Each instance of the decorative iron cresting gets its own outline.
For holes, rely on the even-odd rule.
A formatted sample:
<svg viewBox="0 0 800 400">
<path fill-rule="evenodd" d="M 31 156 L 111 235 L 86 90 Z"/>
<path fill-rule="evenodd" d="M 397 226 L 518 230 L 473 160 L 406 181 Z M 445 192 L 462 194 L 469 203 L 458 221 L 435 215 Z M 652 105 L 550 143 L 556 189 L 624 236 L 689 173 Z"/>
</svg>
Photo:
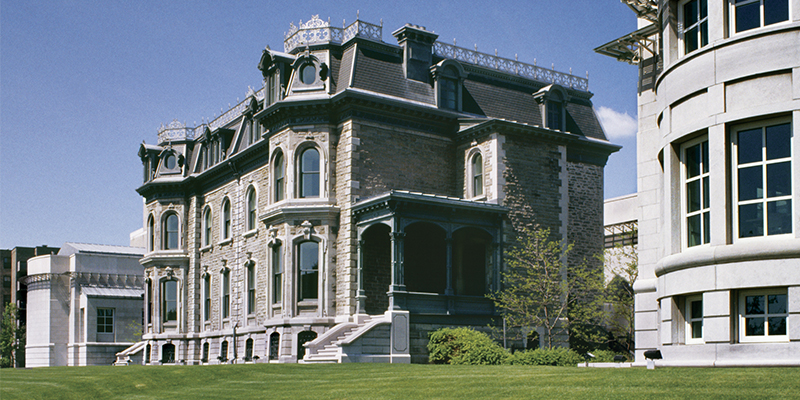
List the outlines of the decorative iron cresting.
<svg viewBox="0 0 800 400">
<path fill-rule="evenodd" d="M 434 44 L 434 54 L 443 58 L 448 58 L 467 63 L 508 73 L 517 75 L 534 80 L 547 83 L 552 83 L 582 91 L 588 91 L 588 79 L 529 64 L 497 56 L 494 56 L 476 51 L 437 41 Z"/>
<path fill-rule="evenodd" d="M 345 43 L 356 37 L 361 37 L 379 41 L 382 41 L 382 25 L 377 25 L 361 21 L 357 17 L 356 21 L 347 26 L 340 28 L 332 26 L 329 21 L 324 21 L 320 19 L 318 15 L 314 15 L 311 20 L 304 23 L 301 20 L 297 27 L 291 22 L 289 32 L 286 33 L 284 43 L 284 51 L 289 52 L 298 47 L 309 45 L 325 43 Z"/>
</svg>

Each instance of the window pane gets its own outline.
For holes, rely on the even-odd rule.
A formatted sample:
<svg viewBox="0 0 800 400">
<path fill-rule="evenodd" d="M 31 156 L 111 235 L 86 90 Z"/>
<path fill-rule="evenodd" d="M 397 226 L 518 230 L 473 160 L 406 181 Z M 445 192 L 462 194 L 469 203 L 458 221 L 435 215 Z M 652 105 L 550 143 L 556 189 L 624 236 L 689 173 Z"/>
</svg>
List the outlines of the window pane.
<svg viewBox="0 0 800 400">
<path fill-rule="evenodd" d="M 704 213 L 703 214 L 703 227 L 704 239 L 703 243 L 710 243 L 710 212 L 706 212 Z"/>
<path fill-rule="evenodd" d="M 706 209 L 710 207 L 710 186 L 709 179 L 710 178 L 706 177 L 702 179 L 703 187 L 703 208 Z"/>
<path fill-rule="evenodd" d="M 789 123 L 766 127 L 766 155 L 768 160 L 790 157 L 791 153 L 791 127 Z"/>
<path fill-rule="evenodd" d="M 764 336 L 764 318 L 746 318 L 746 333 L 745 331 L 746 336 Z"/>
<path fill-rule="evenodd" d="M 685 53 L 692 52 L 698 48 L 698 34 L 697 36 L 698 28 L 696 27 L 684 32 L 684 36 L 685 48 Z"/>
<path fill-rule="evenodd" d="M 791 162 L 785 162 L 767 165 L 767 197 L 774 197 L 790 195 L 791 193 Z"/>
<path fill-rule="evenodd" d="M 703 325 L 702 321 L 694 321 L 691 323 L 692 331 L 692 338 L 702 338 L 702 329 Z"/>
<path fill-rule="evenodd" d="M 696 301 L 692 301 L 691 304 L 691 318 L 694 319 L 698 318 L 702 318 L 703 314 L 702 304 L 702 300 L 698 300 Z"/>
<path fill-rule="evenodd" d="M 786 317 L 768 317 L 769 329 L 769 335 L 786 335 Z"/>
<path fill-rule="evenodd" d="M 762 161 L 762 131 L 760 127 L 755 129 L 740 131 L 738 134 L 737 159 L 739 165 L 753 162 Z"/>
<path fill-rule="evenodd" d="M 318 243 L 314 242 L 305 242 L 300 244 L 299 249 L 300 285 L 300 300 L 307 299 L 317 299 L 318 269 Z"/>
<path fill-rule="evenodd" d="M 701 215 L 695 215 L 687 218 L 688 240 L 688 245 L 689 247 L 698 245 L 702 244 L 701 239 Z"/>
<path fill-rule="evenodd" d="M 788 0 L 764 0 L 764 21 L 765 25 L 773 24 L 778 22 L 787 21 L 789 16 L 789 9 Z"/>
<path fill-rule="evenodd" d="M 700 174 L 701 158 L 701 144 L 697 144 L 686 149 L 686 172 L 687 178 L 695 177 Z"/>
<path fill-rule="evenodd" d="M 320 164 L 319 154 L 316 149 L 311 148 L 304 151 L 301 157 L 301 166 L 300 183 L 301 197 L 315 197 L 319 196 L 319 178 Z"/>
<path fill-rule="evenodd" d="M 701 180 L 695 180 L 686 184 L 687 190 L 687 211 L 692 212 L 696 211 L 700 209 L 701 201 Z"/>
<path fill-rule="evenodd" d="M 780 294 L 778 295 L 768 295 L 768 314 L 780 314 L 787 313 L 787 295 Z"/>
<path fill-rule="evenodd" d="M 708 24 L 707 22 L 703 22 L 700 26 L 700 47 L 702 47 L 708 44 Z"/>
<path fill-rule="evenodd" d="M 739 6 L 737 6 L 735 11 L 736 15 L 736 32 L 740 32 L 759 27 L 760 25 L 760 5 L 758 1 L 756 2 Z"/>
<path fill-rule="evenodd" d="M 695 1 L 690 1 L 684 4 L 683 10 L 684 22 L 684 26 L 689 27 L 695 24 L 699 20 L 697 19 L 698 13 L 698 0 L 693 0 Z"/>
<path fill-rule="evenodd" d="M 781 200 L 783 201 L 767 202 L 768 234 L 771 235 L 784 234 L 792 232 L 791 209 L 791 200 Z"/>
<path fill-rule="evenodd" d="M 702 144 L 701 142 L 702 148 L 702 155 L 703 173 L 708 173 L 709 171 L 709 155 L 708 142 L 703 142 Z"/>
<path fill-rule="evenodd" d="M 311 84 L 315 82 L 316 78 L 316 70 L 314 64 L 305 64 L 301 69 L 300 79 L 302 83 L 307 84 Z"/>
<path fill-rule="evenodd" d="M 273 278 L 273 303 L 281 303 L 282 283 L 282 273 L 283 269 L 282 264 L 282 245 L 275 245 L 273 248 L 272 258 Z"/>
<path fill-rule="evenodd" d="M 759 203 L 757 204 L 752 204 L 739 206 L 739 237 L 746 237 L 763 236 L 763 205 Z"/>
<path fill-rule="evenodd" d="M 764 306 L 764 295 L 758 295 L 756 296 L 746 296 L 745 313 L 749 315 L 754 314 L 763 314 L 765 309 Z"/>
<path fill-rule="evenodd" d="M 708 13 L 707 12 L 707 0 L 699 0 L 699 5 L 700 9 L 699 14 L 701 20 L 706 17 L 707 17 Z"/>
<path fill-rule="evenodd" d="M 752 167 L 739 169 L 738 174 L 738 199 L 741 201 L 763 198 L 763 187 L 762 166 L 756 166 Z"/>
</svg>

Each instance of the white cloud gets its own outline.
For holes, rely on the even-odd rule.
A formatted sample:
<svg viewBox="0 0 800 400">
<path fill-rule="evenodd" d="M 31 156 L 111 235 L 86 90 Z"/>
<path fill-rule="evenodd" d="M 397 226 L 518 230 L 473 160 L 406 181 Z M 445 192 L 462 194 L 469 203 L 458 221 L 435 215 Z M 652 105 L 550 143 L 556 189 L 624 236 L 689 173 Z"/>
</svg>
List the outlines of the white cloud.
<svg viewBox="0 0 800 400">
<path fill-rule="evenodd" d="M 634 137 L 638 129 L 637 119 L 627 114 L 627 112 L 623 113 L 618 112 L 608 107 L 601 106 L 595 109 L 597 116 L 609 140 L 622 139 L 632 137 Z"/>
</svg>

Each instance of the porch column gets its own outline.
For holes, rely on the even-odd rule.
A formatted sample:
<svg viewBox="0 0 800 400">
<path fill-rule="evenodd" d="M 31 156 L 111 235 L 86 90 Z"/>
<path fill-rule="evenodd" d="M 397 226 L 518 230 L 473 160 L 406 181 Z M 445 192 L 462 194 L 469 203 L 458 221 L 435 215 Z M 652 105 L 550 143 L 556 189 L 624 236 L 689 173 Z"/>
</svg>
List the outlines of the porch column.
<svg viewBox="0 0 800 400">
<path fill-rule="evenodd" d="M 394 231 L 390 233 L 392 270 L 391 283 L 389 290 L 390 309 L 399 310 L 404 308 L 404 305 L 396 299 L 394 293 L 400 291 L 404 292 L 406 289 L 404 282 L 404 267 L 403 262 L 404 240 L 405 233 Z"/>
<path fill-rule="evenodd" d="M 365 313 L 365 303 L 366 297 L 364 288 L 363 277 L 364 254 L 363 253 L 364 240 L 357 240 L 357 284 L 356 307 L 356 314 L 361 314 Z"/>
<path fill-rule="evenodd" d="M 449 231 L 445 239 L 446 247 L 446 286 L 445 295 L 452 295 L 454 294 L 452 278 L 452 259 L 453 259 L 452 255 L 453 241 L 452 235 Z"/>
</svg>

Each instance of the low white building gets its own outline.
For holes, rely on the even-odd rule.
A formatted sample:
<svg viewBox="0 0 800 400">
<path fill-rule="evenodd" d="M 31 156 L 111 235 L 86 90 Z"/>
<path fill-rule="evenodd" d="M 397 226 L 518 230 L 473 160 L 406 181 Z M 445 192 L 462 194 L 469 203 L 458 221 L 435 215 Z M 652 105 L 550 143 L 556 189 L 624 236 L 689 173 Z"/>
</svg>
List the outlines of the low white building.
<svg viewBox="0 0 800 400">
<path fill-rule="evenodd" d="M 142 320 L 143 270 L 138 261 L 144 253 L 144 249 L 130 247 L 72 243 L 65 243 L 57 255 L 47 255 L 31 258 L 28 263 L 28 275 L 25 279 L 28 286 L 28 313 L 26 353 L 26 367 L 56 366 L 110 365 L 115 359 L 115 354 L 139 340 L 135 333 L 140 333 Z"/>
</svg>

